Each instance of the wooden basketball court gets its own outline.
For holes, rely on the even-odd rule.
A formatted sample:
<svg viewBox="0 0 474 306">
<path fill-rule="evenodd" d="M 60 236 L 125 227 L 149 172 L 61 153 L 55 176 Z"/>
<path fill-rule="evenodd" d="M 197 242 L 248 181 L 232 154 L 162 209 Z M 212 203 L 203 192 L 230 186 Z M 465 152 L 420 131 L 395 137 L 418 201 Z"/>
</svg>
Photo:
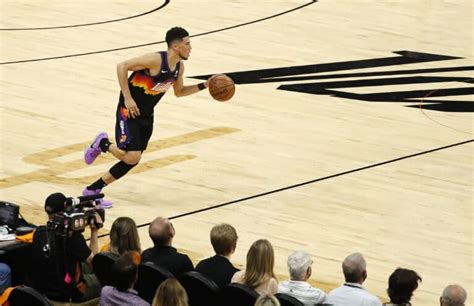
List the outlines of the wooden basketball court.
<svg viewBox="0 0 474 306">
<path fill-rule="evenodd" d="M 221 1 L 88 1 L 54 0 L 24 1 L 4 0 L 1 5 L 1 86 L 1 146 L 0 199 L 20 204 L 22 213 L 29 222 L 40 224 L 47 220 L 43 210 L 44 199 L 53 191 L 76 196 L 115 162 L 110 156 L 100 157 L 92 167 L 82 162 L 82 150 L 101 129 L 113 135 L 119 88 L 116 78 L 116 63 L 135 56 L 165 49 L 164 34 L 172 26 L 180 25 L 190 31 L 193 50 L 186 64 L 185 84 L 194 84 L 207 75 L 226 73 L 237 82 L 236 94 L 229 103 L 216 102 L 205 92 L 178 99 L 170 91 L 155 109 L 155 131 L 139 168 L 104 190 L 115 206 L 107 212 L 104 235 L 118 216 L 131 216 L 140 227 L 142 249 L 151 246 L 146 224 L 157 216 L 172 217 L 177 233 L 174 245 L 191 256 L 195 263 L 213 253 L 208 237 L 211 226 L 226 221 L 237 228 L 240 240 L 232 261 L 242 268 L 249 245 L 257 239 L 268 238 L 275 248 L 278 279 L 287 279 L 286 258 L 292 251 L 302 249 L 310 252 L 314 259 L 312 283 L 328 291 L 344 282 L 340 264 L 346 255 L 358 251 L 366 256 L 369 277 L 364 286 L 385 301 L 388 277 L 397 266 L 416 270 L 424 278 L 413 299 L 413 305 L 437 305 L 440 293 L 447 284 L 458 283 L 468 290 L 468 305 L 474 302 L 473 253 L 473 5 L 471 1 Z"/>
</svg>

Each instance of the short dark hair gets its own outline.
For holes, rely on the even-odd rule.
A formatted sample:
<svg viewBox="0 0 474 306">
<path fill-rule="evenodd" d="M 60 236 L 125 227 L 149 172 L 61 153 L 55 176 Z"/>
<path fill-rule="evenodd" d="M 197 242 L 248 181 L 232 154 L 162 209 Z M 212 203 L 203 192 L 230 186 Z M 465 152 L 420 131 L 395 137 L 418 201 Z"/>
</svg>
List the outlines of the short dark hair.
<svg viewBox="0 0 474 306">
<path fill-rule="evenodd" d="M 169 48 L 173 42 L 177 40 L 181 40 L 184 38 L 189 36 L 189 34 L 184 28 L 178 27 L 174 27 L 167 31 L 166 36 L 166 41 Z"/>
<path fill-rule="evenodd" d="M 408 303 L 412 297 L 413 293 L 418 287 L 418 282 L 422 282 L 422 279 L 415 271 L 407 269 L 402 268 L 398 268 L 389 276 L 389 286 L 387 292 L 389 296 L 392 303 L 397 304 Z"/>
<path fill-rule="evenodd" d="M 66 197 L 64 194 L 60 193 L 54 193 L 50 195 L 49 195 L 45 201 L 45 210 L 48 215 L 55 214 L 64 211 L 65 207 Z"/>
<path fill-rule="evenodd" d="M 213 227 L 211 231 L 210 236 L 211 243 L 216 254 L 221 255 L 229 255 L 235 250 L 238 237 L 235 228 L 229 224 L 223 223 L 217 225 Z"/>
<path fill-rule="evenodd" d="M 133 253 L 129 251 L 126 252 L 116 260 L 112 267 L 112 274 L 114 277 L 114 284 L 117 289 L 122 292 L 127 290 L 132 287 L 136 279 L 137 275 L 137 266 L 133 260 Z"/>
</svg>

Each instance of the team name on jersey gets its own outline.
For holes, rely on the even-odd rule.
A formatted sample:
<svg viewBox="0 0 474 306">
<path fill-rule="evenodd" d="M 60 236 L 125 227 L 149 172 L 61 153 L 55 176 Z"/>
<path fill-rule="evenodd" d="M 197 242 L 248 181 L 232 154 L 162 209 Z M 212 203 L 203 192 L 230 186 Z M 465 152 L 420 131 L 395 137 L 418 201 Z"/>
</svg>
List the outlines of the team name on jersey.
<svg viewBox="0 0 474 306">
<path fill-rule="evenodd" d="M 157 92 L 162 92 L 166 91 L 172 86 L 174 82 L 172 81 L 167 81 L 163 82 L 160 82 L 155 85 L 151 90 Z"/>
</svg>

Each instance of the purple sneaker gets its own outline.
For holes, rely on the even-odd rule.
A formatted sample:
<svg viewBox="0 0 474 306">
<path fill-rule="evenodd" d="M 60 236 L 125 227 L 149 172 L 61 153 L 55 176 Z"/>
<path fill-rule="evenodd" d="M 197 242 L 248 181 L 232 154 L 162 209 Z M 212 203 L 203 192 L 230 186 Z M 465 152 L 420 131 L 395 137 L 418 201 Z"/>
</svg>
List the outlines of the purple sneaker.
<svg viewBox="0 0 474 306">
<path fill-rule="evenodd" d="M 95 138 L 91 145 L 86 148 L 84 152 L 84 159 L 85 163 L 89 165 L 93 163 L 94 161 L 102 152 L 99 146 L 101 140 L 108 137 L 107 133 L 103 132 L 100 132 Z"/>
<path fill-rule="evenodd" d="M 103 198 L 96 200 L 96 204 L 98 202 L 99 204 L 95 206 L 96 208 L 101 209 L 107 209 L 112 207 L 113 203 L 112 201 L 106 200 Z M 91 190 L 85 188 L 82 193 L 83 196 L 86 196 L 93 195 L 101 193 L 101 189 Z"/>
</svg>

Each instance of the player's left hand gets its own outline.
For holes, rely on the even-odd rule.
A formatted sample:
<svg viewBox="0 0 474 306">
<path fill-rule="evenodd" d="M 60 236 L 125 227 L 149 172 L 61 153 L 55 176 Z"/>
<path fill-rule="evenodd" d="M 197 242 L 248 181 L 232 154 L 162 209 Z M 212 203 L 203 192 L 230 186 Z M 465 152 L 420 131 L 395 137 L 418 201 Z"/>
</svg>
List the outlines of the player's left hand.
<svg viewBox="0 0 474 306">
<path fill-rule="evenodd" d="M 215 74 L 208 78 L 208 80 L 204 83 L 207 89 L 209 86 L 209 82 L 214 78 L 220 75 L 224 75 L 222 74 Z"/>
</svg>

